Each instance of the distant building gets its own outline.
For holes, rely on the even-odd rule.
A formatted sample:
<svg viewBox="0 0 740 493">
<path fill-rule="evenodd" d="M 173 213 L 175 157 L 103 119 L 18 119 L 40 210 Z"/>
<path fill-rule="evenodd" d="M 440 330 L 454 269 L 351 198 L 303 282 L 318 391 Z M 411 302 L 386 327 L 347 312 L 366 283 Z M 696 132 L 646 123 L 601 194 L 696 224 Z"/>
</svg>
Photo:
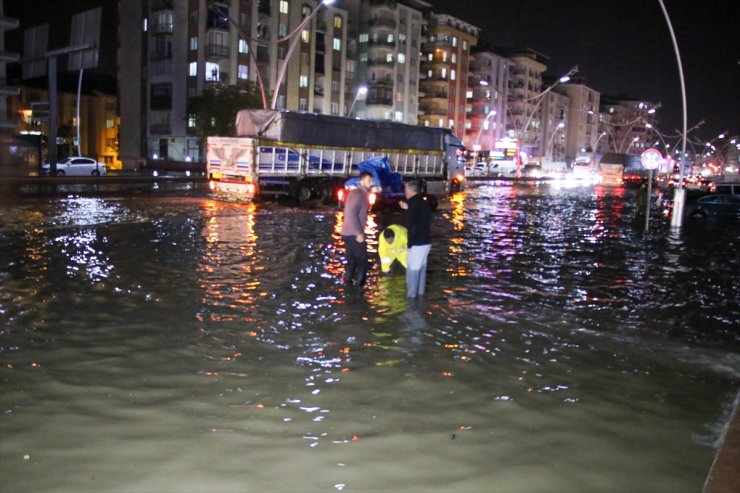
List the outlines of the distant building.
<svg viewBox="0 0 740 493">
<path fill-rule="evenodd" d="M 566 140 L 571 101 L 569 96 L 561 86 L 557 86 L 542 97 L 539 115 L 541 126 L 540 135 L 538 139 L 540 146 L 533 151 L 535 157 L 542 157 L 549 161 L 565 162 L 566 158 Z M 555 84 L 556 80 L 550 80 L 546 82 L 548 86 Z"/>
<path fill-rule="evenodd" d="M 464 136 L 466 128 L 468 79 L 470 68 L 470 50 L 477 42 L 480 30 L 479 28 L 449 15 L 443 14 L 430 14 L 425 28 L 424 41 L 421 48 L 422 56 L 420 79 L 421 89 L 419 111 L 419 125 L 451 128 L 457 135 Z"/>
<path fill-rule="evenodd" d="M 600 141 L 598 151 L 603 152 L 611 152 L 637 154 L 652 146 L 655 138 L 653 127 L 655 123 L 655 114 L 656 104 L 648 101 L 625 97 L 609 97 L 603 96 L 601 100 L 599 120 L 599 132 L 605 132 L 606 136 Z"/>
<path fill-rule="evenodd" d="M 528 156 L 539 155 L 541 149 L 545 144 L 541 142 L 542 137 L 541 106 L 538 97 L 542 91 L 542 76 L 547 68 L 548 57 L 534 50 L 528 49 L 509 50 L 504 53 L 513 63 L 509 75 L 509 120 L 507 129 L 520 140 L 520 149 L 525 152 Z"/>
<path fill-rule="evenodd" d="M 393 0 L 371 0 L 361 2 L 369 5 L 366 12 L 362 9 L 358 18 L 350 19 L 360 25 L 359 44 L 359 56 L 356 62 L 360 71 L 360 84 L 368 88 L 365 100 L 359 102 L 358 109 L 355 113 L 358 117 L 380 120 L 391 120 L 414 125 L 418 122 L 420 49 L 422 37 L 423 12 L 432 6 L 428 3 L 418 0 L 397 1 Z"/>
<path fill-rule="evenodd" d="M 3 0 L 0 0 L 0 132 L 15 128 L 16 124 L 12 116 L 8 113 L 7 98 L 10 96 L 17 95 L 19 89 L 7 86 L 6 67 L 8 63 L 16 62 L 19 58 L 19 54 L 5 51 L 5 31 L 16 29 L 19 25 L 19 20 L 3 16 Z"/>
<path fill-rule="evenodd" d="M 488 157 L 495 148 L 496 141 L 508 136 L 506 129 L 509 87 L 509 70 L 511 66 L 511 61 L 499 54 L 489 49 L 483 48 L 477 48 L 472 51 L 473 58 L 470 69 L 467 96 L 467 105 L 466 110 L 467 116 L 464 140 L 466 147 L 476 150 L 476 146 L 480 146 L 479 154 Z"/>
<path fill-rule="evenodd" d="M 594 152 L 597 146 L 607 135 L 601 136 L 599 128 L 600 93 L 590 87 L 586 86 L 583 79 L 579 79 L 560 86 L 570 98 L 570 104 L 566 128 L 567 134 L 567 140 L 565 148 L 565 157 L 568 162 L 572 162 L 578 152 Z"/>
<path fill-rule="evenodd" d="M 117 112 L 118 104 L 114 81 L 110 80 L 107 85 L 89 74 L 83 83 L 82 96 L 80 102 L 80 114 L 81 126 L 80 131 L 81 143 L 79 154 L 92 157 L 106 164 L 107 167 L 116 169 L 122 167 L 118 155 L 118 141 L 119 121 Z M 60 74 L 57 98 L 58 154 L 59 158 L 78 154 L 78 149 L 75 143 L 77 134 L 77 78 Z M 10 98 L 11 108 L 14 113 L 19 116 L 16 133 L 29 135 L 34 134 L 49 135 L 49 117 L 38 118 L 33 115 L 33 104 L 49 101 L 48 87 L 25 84 L 19 88 L 19 95 Z"/>
<path fill-rule="evenodd" d="M 263 0 L 248 2 L 236 0 L 211 1 L 137 0 L 119 0 L 119 81 L 121 106 L 121 155 L 126 167 L 136 166 L 144 159 L 199 160 L 203 153 L 194 126 L 194 120 L 188 112 L 188 102 L 209 84 L 237 85 L 241 81 L 251 81 L 262 87 L 269 107 L 271 95 L 276 92 L 275 108 L 341 115 L 346 113 L 354 100 L 359 72 L 356 59 L 358 51 L 358 18 L 349 19 L 348 11 L 360 16 L 364 1 L 344 0 L 327 7 L 314 0 Z M 297 29 L 309 15 L 310 19 L 303 28 Z"/>
<path fill-rule="evenodd" d="M 13 113 L 9 111 L 8 98 L 18 95 L 18 89 L 7 85 L 7 74 L 6 69 L 8 63 L 16 62 L 19 58 L 19 54 L 5 51 L 5 32 L 19 27 L 19 20 L 4 16 L 3 0 L 0 0 L 0 175 L 8 175 L 27 174 L 29 166 L 38 166 L 40 144 L 27 141 L 14 135 L 13 131 L 17 123 Z"/>
</svg>

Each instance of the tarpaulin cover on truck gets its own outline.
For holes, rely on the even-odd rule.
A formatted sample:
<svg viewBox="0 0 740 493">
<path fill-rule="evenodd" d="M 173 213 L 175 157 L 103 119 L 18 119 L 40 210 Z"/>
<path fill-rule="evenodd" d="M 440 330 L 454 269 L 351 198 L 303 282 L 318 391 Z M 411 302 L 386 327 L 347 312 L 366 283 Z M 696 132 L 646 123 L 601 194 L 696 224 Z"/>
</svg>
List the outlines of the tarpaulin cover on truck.
<svg viewBox="0 0 740 493">
<path fill-rule="evenodd" d="M 358 169 L 359 173 L 368 172 L 373 176 L 374 186 L 378 188 L 385 193 L 403 193 L 403 183 L 401 175 L 392 171 L 387 157 L 372 157 L 359 163 Z M 357 186 L 359 182 L 359 177 L 352 177 L 345 182 L 345 187 L 353 186 Z"/>
<path fill-rule="evenodd" d="M 384 121 L 363 120 L 334 116 L 271 110 L 242 110 L 237 113 L 236 124 L 237 136 L 258 138 L 288 144 L 299 144 L 303 145 L 344 148 L 362 148 L 382 150 L 401 149 L 405 150 L 412 149 L 428 151 L 443 151 L 445 142 L 445 136 L 450 134 L 449 129 L 424 127 Z"/>
</svg>

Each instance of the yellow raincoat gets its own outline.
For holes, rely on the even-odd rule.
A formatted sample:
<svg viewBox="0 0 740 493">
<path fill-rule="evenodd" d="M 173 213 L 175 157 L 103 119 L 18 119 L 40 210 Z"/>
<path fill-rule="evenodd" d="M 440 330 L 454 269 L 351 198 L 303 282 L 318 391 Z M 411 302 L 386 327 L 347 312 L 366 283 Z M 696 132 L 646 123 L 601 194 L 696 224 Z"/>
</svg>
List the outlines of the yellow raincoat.
<svg viewBox="0 0 740 493">
<path fill-rule="evenodd" d="M 407 229 L 403 226 L 394 224 L 388 227 L 395 235 L 392 243 L 388 243 L 383 233 L 379 234 L 378 247 L 378 251 L 381 263 L 381 269 L 383 273 L 390 273 L 392 263 L 397 260 L 405 269 L 407 266 Z"/>
</svg>

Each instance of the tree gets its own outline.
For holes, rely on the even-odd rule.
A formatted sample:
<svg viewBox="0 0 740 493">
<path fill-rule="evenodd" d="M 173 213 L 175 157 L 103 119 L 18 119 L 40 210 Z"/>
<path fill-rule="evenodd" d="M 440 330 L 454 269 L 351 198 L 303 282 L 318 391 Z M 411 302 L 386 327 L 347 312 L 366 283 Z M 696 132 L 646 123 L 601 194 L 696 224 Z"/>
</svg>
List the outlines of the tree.
<svg viewBox="0 0 740 493">
<path fill-rule="evenodd" d="M 189 115 L 195 119 L 195 127 L 201 146 L 208 136 L 235 136 L 235 123 L 236 115 L 239 110 L 250 108 L 262 108 L 261 97 L 258 89 L 252 81 L 245 81 L 235 85 L 227 85 L 216 83 L 207 85 L 200 95 L 191 98 L 189 106 Z"/>
</svg>

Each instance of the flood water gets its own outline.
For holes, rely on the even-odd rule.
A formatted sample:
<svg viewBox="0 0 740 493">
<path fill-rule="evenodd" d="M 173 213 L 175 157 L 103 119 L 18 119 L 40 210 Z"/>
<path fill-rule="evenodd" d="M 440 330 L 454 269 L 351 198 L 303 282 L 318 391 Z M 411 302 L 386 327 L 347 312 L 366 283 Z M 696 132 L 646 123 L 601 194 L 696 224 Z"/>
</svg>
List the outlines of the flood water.
<svg viewBox="0 0 740 493">
<path fill-rule="evenodd" d="M 675 233 L 657 217 L 646 235 L 629 191 L 482 185 L 460 193 L 435 213 L 426 300 L 409 307 L 403 277 L 379 277 L 376 262 L 365 291 L 341 285 L 343 254 L 340 235 L 342 212 L 330 207 L 296 209 L 281 205 L 240 205 L 213 201 L 206 195 L 25 199 L 0 206 L 0 492 L 256 492 L 271 491 L 566 492 L 697 492 L 701 489 L 740 381 L 740 228 L 737 224 L 693 223 Z M 372 232 L 402 215 L 373 215 Z"/>
</svg>

